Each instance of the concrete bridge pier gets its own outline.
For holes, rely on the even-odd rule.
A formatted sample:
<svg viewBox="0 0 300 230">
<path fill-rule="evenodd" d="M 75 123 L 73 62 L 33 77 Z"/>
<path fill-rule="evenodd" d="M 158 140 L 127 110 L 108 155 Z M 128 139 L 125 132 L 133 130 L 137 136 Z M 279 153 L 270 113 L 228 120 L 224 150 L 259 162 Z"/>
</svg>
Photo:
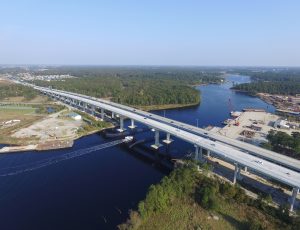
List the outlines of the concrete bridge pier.
<svg viewBox="0 0 300 230">
<path fill-rule="evenodd" d="M 133 129 L 137 127 L 136 125 L 135 127 L 134 119 L 131 119 L 131 125 L 127 127 L 130 127 L 128 128 Z"/>
<path fill-rule="evenodd" d="M 211 150 L 207 150 L 207 157 L 210 157 L 211 152 L 209 151 Z"/>
<path fill-rule="evenodd" d="M 111 114 L 111 118 L 113 119 L 115 117 L 115 113 L 113 111 Z"/>
<path fill-rule="evenodd" d="M 292 193 L 292 197 L 290 199 L 290 211 L 293 211 L 295 202 L 297 195 L 299 192 L 299 188 L 295 187 L 294 186 Z"/>
<path fill-rule="evenodd" d="M 159 130 L 156 130 L 155 128 L 155 144 L 151 145 L 152 148 L 157 149 L 162 146 L 159 142 Z"/>
<path fill-rule="evenodd" d="M 244 172 L 247 172 L 248 170 L 247 166 L 244 167 Z"/>
<path fill-rule="evenodd" d="M 194 158 L 196 161 L 199 160 L 199 146 L 198 145 L 194 145 L 195 149 L 195 158 Z"/>
<path fill-rule="evenodd" d="M 76 100 L 75 100 L 74 104 L 75 102 L 74 106 L 79 109 L 80 109 L 80 101 Z"/>
<path fill-rule="evenodd" d="M 105 113 L 104 114 L 104 109 L 102 107 L 100 111 L 101 111 L 101 120 L 104 121 Z M 123 121 L 122 120 L 122 122 L 123 122 Z M 120 121 L 120 123 L 121 123 L 121 122 Z"/>
<path fill-rule="evenodd" d="M 93 105 L 91 105 L 91 113 L 94 117 L 95 115 L 95 106 Z"/>
<path fill-rule="evenodd" d="M 195 149 L 195 160 L 200 161 L 204 160 L 203 159 L 203 148 L 197 145 L 194 145 Z"/>
<path fill-rule="evenodd" d="M 235 165 L 234 176 L 233 180 L 233 184 L 236 184 L 237 176 L 238 178 L 239 168 L 237 163 L 233 164 Z"/>
<path fill-rule="evenodd" d="M 198 158 L 201 162 L 203 159 L 203 148 L 201 147 L 199 147 Z"/>
<path fill-rule="evenodd" d="M 86 108 L 87 108 L 87 104 L 85 102 L 81 102 L 81 110 L 85 112 L 87 111 Z"/>
<path fill-rule="evenodd" d="M 125 128 L 124 130 L 124 117 L 120 116 L 120 128 L 117 130 L 120 132 L 122 132 L 126 130 Z"/>
<path fill-rule="evenodd" d="M 162 141 L 165 142 L 163 143 L 169 144 L 173 141 L 170 137 L 170 133 L 167 133 L 166 135 L 166 139 Z"/>
</svg>

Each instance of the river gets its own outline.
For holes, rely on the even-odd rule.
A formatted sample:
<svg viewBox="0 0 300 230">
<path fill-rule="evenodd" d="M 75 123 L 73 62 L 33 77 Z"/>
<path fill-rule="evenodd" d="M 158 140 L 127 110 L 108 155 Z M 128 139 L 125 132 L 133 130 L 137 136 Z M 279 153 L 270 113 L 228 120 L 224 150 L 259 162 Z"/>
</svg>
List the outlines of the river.
<svg viewBox="0 0 300 230">
<path fill-rule="evenodd" d="M 0 228 L 7 230 L 30 229 L 57 229 L 116 229 L 117 224 L 124 222 L 128 216 L 128 210 L 136 208 L 137 203 L 144 198 L 149 186 L 160 181 L 166 172 L 158 169 L 154 163 L 144 161 L 134 154 L 119 146 L 115 146 L 110 148 L 102 149 L 79 157 L 64 161 L 32 171 L 12 176 L 0 177 Z M 246 107 L 264 108 L 270 112 L 274 112 L 274 107 L 265 103 L 257 98 L 230 90 L 233 81 L 239 83 L 248 82 L 250 77 L 242 76 L 229 76 L 226 83 L 219 85 L 209 85 L 197 87 L 201 92 L 201 104 L 195 107 L 153 112 L 191 124 L 196 125 L 198 120 L 199 127 L 210 125 L 220 126 L 222 121 L 229 117 L 229 109 L 240 110 Z M 93 134 L 77 140 L 71 149 L 40 152 L 31 152 L 0 155 L 0 172 L 6 168 L 18 165 L 29 164 L 51 157 L 60 156 L 66 153 L 98 145 L 110 141 L 97 134 Z M 171 146 L 170 151 L 173 157 L 181 157 L 194 147 L 179 140 L 175 140 Z M 136 138 L 141 138 L 154 135 L 150 132 L 138 134 Z M 233 106 L 229 106 L 229 98 Z"/>
</svg>

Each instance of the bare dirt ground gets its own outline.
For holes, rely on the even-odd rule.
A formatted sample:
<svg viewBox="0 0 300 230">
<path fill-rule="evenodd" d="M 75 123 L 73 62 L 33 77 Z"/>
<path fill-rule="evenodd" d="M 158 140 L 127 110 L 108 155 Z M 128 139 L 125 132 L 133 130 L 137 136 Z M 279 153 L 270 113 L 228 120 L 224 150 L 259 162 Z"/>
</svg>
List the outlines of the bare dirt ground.
<svg viewBox="0 0 300 230">
<path fill-rule="evenodd" d="M 19 138 L 24 138 L 33 137 L 37 138 L 40 142 L 44 142 L 54 140 L 73 139 L 77 137 L 77 132 L 78 128 L 82 125 L 82 121 L 77 121 L 60 116 L 63 112 L 57 112 L 59 113 L 52 114 L 48 116 L 42 120 L 35 123 L 25 128 L 20 129 L 13 134 L 12 137 Z"/>
<path fill-rule="evenodd" d="M 267 142 L 266 137 L 268 133 L 271 129 L 285 132 L 289 134 L 295 131 L 300 131 L 295 129 L 280 129 L 273 126 L 276 119 L 277 121 L 281 117 L 274 114 L 263 112 L 254 112 L 243 112 L 237 119 L 239 126 L 236 126 L 234 121 L 222 128 L 218 130 L 216 128 L 216 132 L 231 138 L 249 142 L 257 145 L 262 142 Z M 247 138 L 240 133 L 245 130 L 249 131 L 254 132 L 254 136 L 251 138 Z M 250 128 L 252 125 L 261 128 L 260 132 Z"/>
</svg>

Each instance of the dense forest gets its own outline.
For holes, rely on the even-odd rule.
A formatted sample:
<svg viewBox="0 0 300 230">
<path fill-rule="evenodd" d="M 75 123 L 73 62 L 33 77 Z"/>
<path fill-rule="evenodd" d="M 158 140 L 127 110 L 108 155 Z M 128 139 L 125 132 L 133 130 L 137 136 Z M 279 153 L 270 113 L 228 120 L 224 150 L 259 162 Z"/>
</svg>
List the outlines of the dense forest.
<svg viewBox="0 0 300 230">
<path fill-rule="evenodd" d="M 300 93 L 300 81 L 298 82 L 286 81 L 288 82 L 274 81 L 270 82 L 256 81 L 257 82 L 246 83 L 237 85 L 233 87 L 234 89 L 242 91 L 248 92 L 253 95 L 263 92 L 264 93 L 275 94 L 290 95 L 294 95 Z"/>
<path fill-rule="evenodd" d="M 273 200 L 270 194 L 263 196 L 256 200 L 247 196 L 242 188 L 230 184 L 215 178 L 206 176 L 205 173 L 201 174 L 191 165 L 175 169 L 169 176 L 163 178 L 159 184 L 150 186 L 150 187 L 145 199 L 139 203 L 137 211 L 130 211 L 130 217 L 126 223 L 118 226 L 121 230 L 138 229 L 213 229 L 252 229 L 299 229 L 300 218 L 294 219 L 289 216 L 288 207 L 282 206 L 278 210 L 268 205 Z M 208 217 L 212 215 L 220 217 L 217 222 L 215 221 L 211 222 Z"/>
<path fill-rule="evenodd" d="M 234 89 L 248 92 L 251 94 L 255 94 L 260 92 L 273 94 L 294 95 L 300 93 L 300 69 L 291 69 L 293 70 L 270 71 L 255 72 L 251 71 L 240 71 L 240 74 L 247 75 L 251 76 L 252 82 L 250 83 L 246 83 L 234 86 Z"/>
<path fill-rule="evenodd" d="M 287 154 L 295 157 L 298 158 L 300 157 L 300 133 L 298 132 L 294 132 L 290 135 L 284 132 L 280 131 L 271 130 L 267 135 L 268 143 L 264 143 L 263 146 L 264 147 L 268 149 L 274 150 L 274 151 Z"/>
<path fill-rule="evenodd" d="M 149 68 L 109 67 L 88 67 L 76 67 L 72 68 L 68 67 L 64 67 L 64 69 L 54 69 L 42 73 L 45 74 L 69 74 L 77 78 L 67 79 L 63 81 L 53 81 L 49 82 L 41 81 L 35 81 L 34 83 L 41 86 L 49 86 L 58 89 L 75 92 L 87 95 L 104 98 L 109 98 L 113 101 L 124 104 L 136 106 L 163 105 L 179 105 L 198 104 L 200 101 L 199 91 L 193 88 L 192 85 L 211 83 L 219 83 L 221 80 L 220 73 L 212 72 L 207 72 L 191 69 L 162 68 L 154 69 Z"/>
<path fill-rule="evenodd" d="M 3 84 L 5 85 L 0 85 L 0 100 L 2 100 L 9 97 L 23 97 L 28 100 L 35 98 L 38 94 L 38 92 L 29 87 L 21 85 L 15 84 Z"/>
</svg>

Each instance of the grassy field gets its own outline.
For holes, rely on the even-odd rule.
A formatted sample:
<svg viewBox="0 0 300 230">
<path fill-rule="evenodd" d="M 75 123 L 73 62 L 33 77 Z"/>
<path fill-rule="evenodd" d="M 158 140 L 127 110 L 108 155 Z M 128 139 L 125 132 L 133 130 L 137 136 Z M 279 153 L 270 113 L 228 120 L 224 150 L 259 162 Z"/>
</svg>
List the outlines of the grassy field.
<svg viewBox="0 0 300 230">
<path fill-rule="evenodd" d="M 13 139 L 10 135 L 15 131 L 19 129 L 30 125 L 38 120 L 42 119 L 45 115 L 39 115 L 35 114 L 35 108 L 28 106 L 30 107 L 6 106 L 0 106 L 0 122 L 12 120 L 20 120 L 20 122 L 14 125 L 0 128 L 0 143 L 9 144 L 22 144 L 26 142 L 29 142 L 35 139 L 34 137 L 30 138 L 27 138 L 26 140 L 14 138 Z"/>
<path fill-rule="evenodd" d="M 27 107 L 19 106 L 21 107 L 15 106 L 0 106 L 0 122 L 9 120 L 16 119 L 23 120 L 21 119 L 27 120 L 35 114 L 35 108 L 31 107 Z"/>
</svg>

